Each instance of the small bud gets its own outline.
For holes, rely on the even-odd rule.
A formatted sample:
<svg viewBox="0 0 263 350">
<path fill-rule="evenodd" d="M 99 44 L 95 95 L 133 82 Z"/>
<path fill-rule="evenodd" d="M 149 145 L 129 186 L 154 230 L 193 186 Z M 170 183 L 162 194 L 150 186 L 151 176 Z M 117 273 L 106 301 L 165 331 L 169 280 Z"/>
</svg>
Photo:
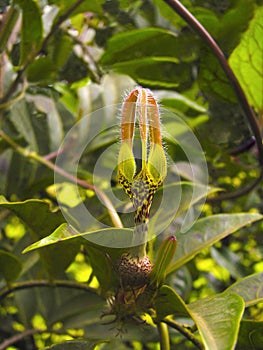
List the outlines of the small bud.
<svg viewBox="0 0 263 350">
<path fill-rule="evenodd" d="M 177 241 L 175 236 L 170 236 L 163 241 L 159 249 L 157 256 L 156 262 L 153 268 L 150 277 L 152 285 L 153 284 L 157 284 L 155 285 L 160 286 L 164 281 L 166 277 L 167 270 L 174 256 L 176 249 L 177 245 Z"/>
</svg>

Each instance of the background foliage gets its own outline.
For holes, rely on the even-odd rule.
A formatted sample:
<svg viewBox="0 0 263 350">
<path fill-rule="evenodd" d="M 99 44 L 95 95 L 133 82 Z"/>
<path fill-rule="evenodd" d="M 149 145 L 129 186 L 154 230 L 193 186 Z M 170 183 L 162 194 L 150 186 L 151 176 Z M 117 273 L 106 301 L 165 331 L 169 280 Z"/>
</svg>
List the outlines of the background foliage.
<svg viewBox="0 0 263 350">
<path fill-rule="evenodd" d="M 0 2 L 1 21 L 0 34 L 0 192 L 2 196 L 0 200 L 0 279 L 0 349 L 160 349 L 160 333 L 154 324 L 165 320 L 169 327 L 171 348 L 242 349 L 261 349 L 263 340 L 262 298 L 263 270 L 262 222 L 243 227 L 261 219 L 262 205 L 262 154 L 256 146 L 249 122 L 231 85 L 210 47 L 162 0 L 113 0 L 109 1 L 63 0 L 6 0 Z M 208 166 L 211 190 L 200 218 L 186 234 L 182 235 L 176 231 L 177 225 L 190 204 L 188 193 L 193 185 L 186 173 L 182 173 L 182 201 L 171 225 L 149 248 L 149 254 L 154 262 L 163 236 L 177 234 L 178 248 L 155 304 L 155 317 L 144 316 L 148 324 L 139 324 L 130 319 L 122 336 L 116 336 L 118 324 L 105 325 L 107 318 L 101 320 L 101 314 L 107 310 L 106 300 L 116 287 L 116 277 L 106 254 L 115 262 L 122 252 L 99 248 L 83 238 L 91 229 L 76 237 L 65 224 L 65 220 L 57 205 L 54 184 L 54 163 L 58 149 L 67 132 L 84 116 L 101 107 L 121 102 L 124 92 L 136 84 L 151 88 L 162 106 L 180 116 L 196 134 L 204 150 Z M 257 117 L 258 131 L 262 130 L 263 98 L 263 54 L 263 9 L 261 0 L 247 0 L 205 1 L 185 0 L 181 1 L 217 41 L 239 81 L 247 98 Z M 80 189 L 83 201 L 96 217 L 110 224 L 113 219 L 93 194 L 90 186 L 92 171 L 98 157 L 119 136 L 108 130 L 86 149 L 79 166 Z M 71 186 L 72 176 L 68 175 L 56 189 L 64 204 L 74 209 L 79 205 Z M 177 144 L 165 140 L 169 156 L 179 164 L 186 160 Z M 97 226 L 95 234 L 124 234 L 125 229 L 113 230 L 107 233 Z M 116 192 L 121 191 L 113 177 L 112 182 Z M 172 136 L 178 136 L 177 130 L 171 129 Z"/>
</svg>

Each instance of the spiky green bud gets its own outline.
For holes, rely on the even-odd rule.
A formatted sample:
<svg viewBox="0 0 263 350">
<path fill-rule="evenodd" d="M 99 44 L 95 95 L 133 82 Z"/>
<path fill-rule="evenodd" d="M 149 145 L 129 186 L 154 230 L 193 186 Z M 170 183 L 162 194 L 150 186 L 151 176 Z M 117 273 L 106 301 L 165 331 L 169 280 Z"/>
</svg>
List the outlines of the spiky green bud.
<svg viewBox="0 0 263 350">
<path fill-rule="evenodd" d="M 177 245 L 177 241 L 175 236 L 170 236 L 163 241 L 160 247 L 158 252 L 156 261 L 154 266 L 150 275 L 151 284 L 156 284 L 154 285 L 160 286 L 164 281 L 166 277 L 168 267 L 172 260 L 174 256 L 176 249 Z"/>
</svg>

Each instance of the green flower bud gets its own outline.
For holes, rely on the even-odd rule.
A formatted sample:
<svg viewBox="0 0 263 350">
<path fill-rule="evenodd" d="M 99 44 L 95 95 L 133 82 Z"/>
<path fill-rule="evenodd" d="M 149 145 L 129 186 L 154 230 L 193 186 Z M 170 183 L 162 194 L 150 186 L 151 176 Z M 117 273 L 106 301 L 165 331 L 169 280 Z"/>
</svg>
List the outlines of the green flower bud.
<svg viewBox="0 0 263 350">
<path fill-rule="evenodd" d="M 174 256 L 176 249 L 177 245 L 177 241 L 175 236 L 170 236 L 163 241 L 160 247 L 158 252 L 156 261 L 154 266 L 150 275 L 151 284 L 156 284 L 154 285 L 160 286 L 164 281 L 166 277 L 168 267 L 172 260 Z"/>
</svg>

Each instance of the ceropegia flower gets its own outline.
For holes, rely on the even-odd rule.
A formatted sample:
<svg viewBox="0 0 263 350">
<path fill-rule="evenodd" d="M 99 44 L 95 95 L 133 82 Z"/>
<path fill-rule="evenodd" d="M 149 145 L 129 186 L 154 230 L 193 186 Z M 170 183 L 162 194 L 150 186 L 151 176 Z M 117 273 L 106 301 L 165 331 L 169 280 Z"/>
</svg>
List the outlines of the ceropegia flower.
<svg viewBox="0 0 263 350">
<path fill-rule="evenodd" d="M 153 194 L 162 183 L 167 173 L 167 165 L 166 158 L 162 143 L 161 126 L 158 105 L 151 91 L 137 86 L 127 97 L 124 102 L 122 109 L 121 132 L 121 143 L 118 161 L 118 178 L 125 191 L 132 200 L 135 196 L 136 188 L 141 181 L 147 185 L 148 191 Z M 135 128 L 135 123 L 138 118 L 140 131 L 142 163 L 140 171 L 136 172 L 136 164 L 133 152 L 133 143 Z"/>
<path fill-rule="evenodd" d="M 135 222 L 135 229 L 134 236 L 140 236 L 140 242 L 146 242 L 148 227 L 149 213 L 154 194 L 165 178 L 167 171 L 167 165 L 166 158 L 162 143 L 160 116 L 157 103 L 151 91 L 141 87 L 137 87 L 130 92 L 124 101 L 122 108 L 121 131 L 121 142 L 118 160 L 118 179 L 124 190 L 130 198 L 133 204 L 135 212 L 134 218 Z M 117 269 L 123 284 L 137 286 L 147 283 L 152 267 L 146 254 L 145 243 L 135 247 L 131 252 L 123 254 L 118 264 Z M 133 150 L 133 145 L 136 123 L 138 120 L 141 148 L 141 165 L 140 169 L 136 169 L 136 163 Z"/>
</svg>

